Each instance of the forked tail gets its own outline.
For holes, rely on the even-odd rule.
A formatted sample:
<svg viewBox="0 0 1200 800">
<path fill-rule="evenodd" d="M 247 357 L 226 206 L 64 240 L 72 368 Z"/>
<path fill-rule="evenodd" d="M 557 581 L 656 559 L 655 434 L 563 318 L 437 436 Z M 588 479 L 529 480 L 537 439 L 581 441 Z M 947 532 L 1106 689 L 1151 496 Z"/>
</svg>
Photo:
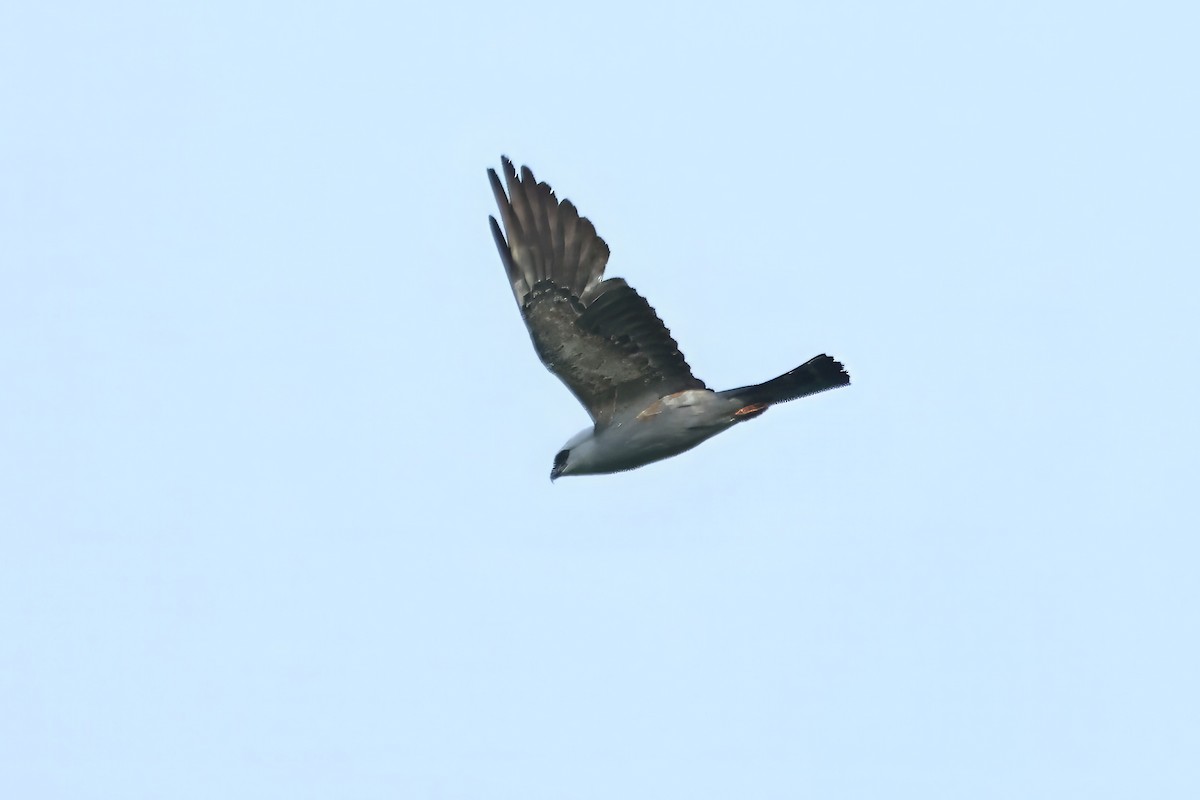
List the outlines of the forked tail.
<svg viewBox="0 0 1200 800">
<path fill-rule="evenodd" d="M 802 365 L 778 377 L 763 383 L 720 392 L 719 396 L 739 399 L 746 405 L 736 415 L 744 419 L 759 415 L 770 405 L 789 401 L 850 384 L 850 379 L 843 365 L 828 355 L 822 354 L 811 359 Z"/>
</svg>

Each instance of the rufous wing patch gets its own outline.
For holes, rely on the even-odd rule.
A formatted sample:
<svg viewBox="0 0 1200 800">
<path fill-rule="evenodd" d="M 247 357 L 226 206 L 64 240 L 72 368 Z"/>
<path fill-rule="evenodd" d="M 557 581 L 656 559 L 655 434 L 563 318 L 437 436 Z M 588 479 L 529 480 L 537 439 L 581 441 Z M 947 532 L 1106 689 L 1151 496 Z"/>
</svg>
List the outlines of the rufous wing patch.
<svg viewBox="0 0 1200 800">
<path fill-rule="evenodd" d="M 734 413 L 734 418 L 739 421 L 749 419 L 764 413 L 769 407 L 767 403 L 752 403 L 741 408 Z"/>
<path fill-rule="evenodd" d="M 664 408 L 662 400 L 660 399 L 655 401 L 639 413 L 636 418 L 638 420 L 644 420 L 654 416 L 662 412 Z"/>
</svg>

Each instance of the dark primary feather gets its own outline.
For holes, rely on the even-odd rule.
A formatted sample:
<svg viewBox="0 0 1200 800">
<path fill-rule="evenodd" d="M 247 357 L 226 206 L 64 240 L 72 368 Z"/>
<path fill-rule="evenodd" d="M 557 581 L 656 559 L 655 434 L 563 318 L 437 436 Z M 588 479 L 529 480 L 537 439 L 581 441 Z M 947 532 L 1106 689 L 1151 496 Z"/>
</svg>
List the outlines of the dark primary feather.
<svg viewBox="0 0 1200 800">
<path fill-rule="evenodd" d="M 487 170 L 505 232 L 493 216 L 490 220 L 494 239 L 539 358 L 578 398 L 597 425 L 605 425 L 625 405 L 684 390 L 704 388 L 704 383 L 693 376 L 676 342 L 646 300 L 619 278 L 602 280 L 609 253 L 608 246 L 570 201 L 559 202 L 547 183 L 538 183 L 529 167 L 522 167 L 520 177 L 509 159 L 502 158 L 504 183 L 493 169 Z"/>
</svg>

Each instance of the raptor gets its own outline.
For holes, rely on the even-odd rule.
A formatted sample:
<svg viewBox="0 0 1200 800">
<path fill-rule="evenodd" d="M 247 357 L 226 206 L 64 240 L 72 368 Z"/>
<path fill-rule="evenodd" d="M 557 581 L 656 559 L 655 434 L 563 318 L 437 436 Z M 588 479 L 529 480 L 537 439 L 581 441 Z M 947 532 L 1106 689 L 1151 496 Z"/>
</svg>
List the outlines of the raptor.
<svg viewBox="0 0 1200 800">
<path fill-rule="evenodd" d="M 610 251 L 589 220 L 581 216 L 570 200 L 560 200 L 546 183 L 538 182 L 528 166 L 518 172 L 509 158 L 502 158 L 503 181 L 494 169 L 487 170 L 504 229 L 494 217 L 489 218 L 494 239 L 537 354 L 546 367 L 564 383 L 589 413 L 594 425 L 572 437 L 555 456 L 550 477 L 612 473 L 635 468 L 682 453 L 721 432 L 763 414 L 770 406 L 850 384 L 843 365 L 824 353 L 767 382 L 724 391 L 713 391 L 694 375 L 670 333 L 649 303 L 621 278 L 603 278 Z"/>
</svg>

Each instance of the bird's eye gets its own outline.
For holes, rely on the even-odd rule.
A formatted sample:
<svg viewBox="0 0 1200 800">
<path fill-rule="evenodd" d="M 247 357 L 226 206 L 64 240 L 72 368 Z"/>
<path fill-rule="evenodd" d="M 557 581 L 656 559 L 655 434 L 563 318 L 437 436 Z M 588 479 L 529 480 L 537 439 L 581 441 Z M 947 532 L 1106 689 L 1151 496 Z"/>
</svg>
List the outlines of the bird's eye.
<svg viewBox="0 0 1200 800">
<path fill-rule="evenodd" d="M 554 463 L 554 469 L 560 469 L 566 466 L 569 454 L 569 450 L 562 450 L 555 456 Z"/>
</svg>

